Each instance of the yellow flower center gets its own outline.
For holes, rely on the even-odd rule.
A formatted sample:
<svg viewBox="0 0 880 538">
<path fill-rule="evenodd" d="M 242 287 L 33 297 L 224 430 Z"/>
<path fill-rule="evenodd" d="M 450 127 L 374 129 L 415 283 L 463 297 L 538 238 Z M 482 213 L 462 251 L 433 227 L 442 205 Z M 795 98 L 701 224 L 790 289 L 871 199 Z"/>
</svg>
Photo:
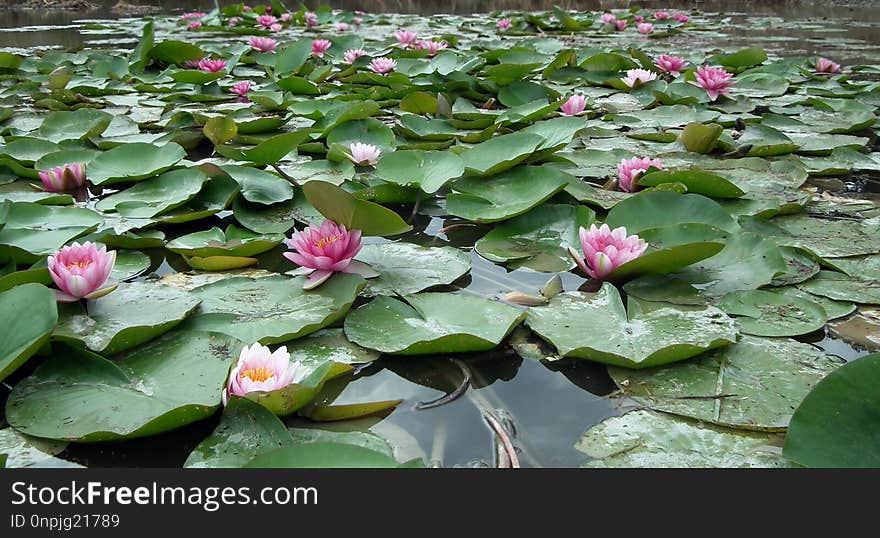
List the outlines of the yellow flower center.
<svg viewBox="0 0 880 538">
<path fill-rule="evenodd" d="M 328 236 L 321 239 L 316 242 L 315 246 L 322 249 L 329 245 L 334 243 L 340 239 L 341 239 L 341 235 L 335 235 L 333 236 Z"/>
<path fill-rule="evenodd" d="M 264 367 L 259 368 L 251 368 L 240 372 L 240 378 L 248 378 L 255 382 L 263 382 L 269 379 L 275 375 L 274 371 Z"/>
<path fill-rule="evenodd" d="M 92 261 L 88 260 L 84 260 L 79 262 L 75 262 L 68 264 L 68 267 L 73 268 L 85 269 L 86 268 L 92 264 Z"/>
</svg>

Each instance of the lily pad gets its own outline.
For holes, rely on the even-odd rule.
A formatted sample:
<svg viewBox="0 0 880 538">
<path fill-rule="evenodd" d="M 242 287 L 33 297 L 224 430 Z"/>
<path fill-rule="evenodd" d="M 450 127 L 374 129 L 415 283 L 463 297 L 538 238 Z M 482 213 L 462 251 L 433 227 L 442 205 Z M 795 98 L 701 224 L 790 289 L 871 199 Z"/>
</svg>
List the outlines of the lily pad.
<svg viewBox="0 0 880 538">
<path fill-rule="evenodd" d="M 486 176 L 500 173 L 513 167 L 527 158 L 544 142 L 544 137 L 531 133 L 514 133 L 507 135 L 496 137 L 471 147 L 461 155 L 467 174 Z"/>
<path fill-rule="evenodd" d="M 381 158 L 376 168 L 376 175 L 387 181 L 405 186 L 419 186 L 425 193 L 432 194 L 447 184 L 451 180 L 461 177 L 464 172 L 464 162 L 459 156 L 447 151 L 402 150 L 391 153 Z"/>
<path fill-rule="evenodd" d="M 742 332 L 748 334 L 773 337 L 802 335 L 821 329 L 827 321 L 827 315 L 822 306 L 807 299 L 760 290 L 733 292 L 723 297 L 717 306 L 730 315 L 735 316 Z"/>
<path fill-rule="evenodd" d="M 167 172 L 161 175 L 139 183 L 130 188 L 108 196 L 102 199 L 96 204 L 96 208 L 102 211 L 112 211 L 122 204 L 126 205 L 126 215 L 135 218 L 150 218 L 169 210 L 181 206 L 196 196 L 209 178 L 199 168 L 188 168 Z"/>
<path fill-rule="evenodd" d="M 468 272 L 471 267 L 469 256 L 463 251 L 453 247 L 427 247 L 404 242 L 391 242 L 387 243 L 364 245 L 355 258 L 368 264 L 379 273 L 379 277 L 368 280 L 364 295 L 409 295 L 434 286 L 450 284 Z"/>
<path fill-rule="evenodd" d="M 0 344 L 0 380 L 4 379 L 47 343 L 58 318 L 55 295 L 45 286 L 35 284 L 22 284 L 0 294 L 0 323 L 4 328 L 5 336 Z"/>
<path fill-rule="evenodd" d="M 373 202 L 358 199 L 342 189 L 330 183 L 319 181 L 310 181 L 303 186 L 303 191 L 311 205 L 327 218 L 341 225 L 345 225 L 350 230 L 361 230 L 364 236 L 376 235 L 381 236 L 401 234 L 411 230 L 412 226 L 405 223 L 401 217 L 393 211 Z"/>
<path fill-rule="evenodd" d="M 94 159 L 89 165 L 88 172 L 90 181 L 97 185 L 107 185 L 124 182 L 131 182 L 145 179 L 162 173 L 173 167 L 185 157 L 184 148 L 172 142 L 161 146 L 145 143 L 133 143 L 121 145 L 103 153 Z"/>
</svg>

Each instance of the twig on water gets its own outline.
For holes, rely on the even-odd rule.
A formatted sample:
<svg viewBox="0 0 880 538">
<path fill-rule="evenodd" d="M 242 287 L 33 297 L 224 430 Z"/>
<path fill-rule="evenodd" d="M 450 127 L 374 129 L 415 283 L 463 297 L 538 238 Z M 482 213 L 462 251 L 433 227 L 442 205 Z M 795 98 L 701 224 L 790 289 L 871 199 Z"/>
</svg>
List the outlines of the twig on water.
<svg viewBox="0 0 880 538">
<path fill-rule="evenodd" d="M 421 410 L 438 407 L 451 402 L 461 397 L 469 389 L 471 377 L 470 372 L 464 363 L 458 359 L 451 359 L 451 361 L 457 365 L 463 374 L 463 380 L 457 388 L 451 392 L 437 399 L 425 402 L 419 402 L 415 408 Z"/>
<path fill-rule="evenodd" d="M 510 437 L 501 424 L 491 413 L 484 411 L 483 417 L 492 429 L 497 437 L 502 443 L 504 455 L 499 455 L 497 466 L 500 468 L 520 468 L 519 460 Z"/>
<path fill-rule="evenodd" d="M 283 178 L 292 184 L 297 187 L 301 187 L 297 180 L 293 178 L 287 174 L 276 164 L 271 164 L 272 168 Z"/>
</svg>

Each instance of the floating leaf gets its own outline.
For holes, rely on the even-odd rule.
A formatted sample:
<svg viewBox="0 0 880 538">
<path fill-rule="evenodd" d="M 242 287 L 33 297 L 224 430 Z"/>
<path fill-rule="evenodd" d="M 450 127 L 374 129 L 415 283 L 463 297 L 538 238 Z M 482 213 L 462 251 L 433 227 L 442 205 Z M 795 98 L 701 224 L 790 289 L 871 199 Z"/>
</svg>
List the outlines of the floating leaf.
<svg viewBox="0 0 880 538">
<path fill-rule="evenodd" d="M 356 198 L 342 189 L 330 183 L 319 181 L 310 181 L 303 186 L 303 191 L 310 204 L 327 218 L 351 230 L 361 230 L 364 236 L 376 235 L 381 236 L 401 234 L 411 230 L 413 226 L 407 225 L 398 214 L 378 204 Z"/>
<path fill-rule="evenodd" d="M 39 284 L 22 284 L 0 294 L 0 323 L 4 328 L 5 336 L 0 344 L 0 380 L 4 379 L 35 353 L 47 342 L 58 319 L 55 296 L 49 289 Z"/>
<path fill-rule="evenodd" d="M 379 273 L 379 277 L 368 280 L 365 295 L 409 295 L 434 286 L 450 284 L 468 272 L 471 267 L 469 256 L 465 252 L 453 247 L 427 247 L 404 242 L 391 242 L 387 243 L 364 245 L 355 258 L 368 264 Z"/>
</svg>

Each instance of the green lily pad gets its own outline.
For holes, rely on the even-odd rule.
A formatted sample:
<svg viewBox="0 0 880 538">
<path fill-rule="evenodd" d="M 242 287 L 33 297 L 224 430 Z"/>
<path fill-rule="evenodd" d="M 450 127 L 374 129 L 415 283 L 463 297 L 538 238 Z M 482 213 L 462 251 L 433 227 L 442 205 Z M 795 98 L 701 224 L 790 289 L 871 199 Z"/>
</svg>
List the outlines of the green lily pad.
<svg viewBox="0 0 880 538">
<path fill-rule="evenodd" d="M 868 280 L 853 278 L 845 274 L 834 271 L 820 271 L 818 275 L 812 279 L 796 285 L 800 290 L 839 301 L 846 301 L 861 304 L 880 304 L 880 281 L 873 279 Z"/>
<path fill-rule="evenodd" d="M 689 192 L 716 198 L 737 198 L 745 194 L 740 188 L 723 177 L 694 168 L 669 171 L 657 171 L 646 174 L 638 179 L 638 185 L 644 187 L 654 187 L 666 183 L 683 183 Z"/>
<path fill-rule="evenodd" d="M 109 278 L 114 281 L 123 281 L 130 280 L 146 272 L 151 267 L 151 261 L 149 256 L 141 251 L 133 250 L 117 250 L 114 266 Z"/>
<path fill-rule="evenodd" d="M 803 248 L 823 258 L 833 258 L 880 253 L 880 219 L 854 220 L 827 219 L 804 215 L 791 215 L 774 218 L 772 224 L 782 230 L 783 234 L 777 239 L 781 244 Z"/>
<path fill-rule="evenodd" d="M 207 175 L 197 168 L 186 168 L 167 172 L 156 177 L 138 183 L 130 188 L 108 196 L 102 199 L 96 204 L 96 208 L 102 211 L 112 211 L 122 204 L 126 204 L 126 216 L 135 217 L 150 218 L 174 208 L 179 207 L 195 197 L 208 179 Z"/>
<path fill-rule="evenodd" d="M 173 287 L 151 282 L 121 283 L 111 294 L 87 302 L 85 306 L 80 303 L 68 303 L 59 308 L 59 321 L 52 336 L 56 339 L 70 342 L 76 345 L 84 345 L 95 352 L 113 354 L 149 341 L 171 330 L 198 307 L 199 299 L 193 295 L 179 290 Z"/>
<path fill-rule="evenodd" d="M 311 205 L 327 218 L 351 230 L 361 230 L 364 236 L 376 235 L 380 236 L 401 234 L 411 230 L 412 226 L 405 223 L 401 217 L 393 211 L 373 202 L 359 199 L 333 184 L 321 181 L 310 181 L 303 186 L 303 192 Z"/>
<path fill-rule="evenodd" d="M 722 207 L 710 199 L 698 194 L 680 194 L 664 191 L 641 192 L 618 203 L 610 211 L 605 221 L 612 229 L 625 225 L 629 234 L 637 234 L 644 230 L 682 224 L 706 224 L 728 232 L 738 232 L 739 226 Z"/>
<path fill-rule="evenodd" d="M 103 111 L 90 108 L 83 108 L 72 111 L 59 111 L 53 112 L 46 116 L 38 132 L 40 136 L 49 141 L 57 143 L 67 140 L 80 140 L 99 135 L 109 126 L 113 116 Z"/>
<path fill-rule="evenodd" d="M 226 165 L 220 168 L 241 185 L 240 195 L 249 202 L 267 205 L 288 201 L 294 197 L 293 187 L 289 182 L 274 174 L 254 168 L 242 166 Z"/>
<path fill-rule="evenodd" d="M 375 174 L 386 181 L 405 186 L 419 186 L 425 193 L 432 194 L 447 184 L 451 180 L 461 177 L 464 172 L 464 163 L 458 155 L 447 151 L 400 150 L 389 154 L 381 158 L 376 168 Z"/>
<path fill-rule="evenodd" d="M 121 145 L 103 153 L 94 159 L 89 165 L 88 172 L 90 181 L 97 185 L 107 185 L 123 182 L 131 182 L 145 179 L 162 173 L 173 167 L 186 156 L 183 148 L 174 142 L 161 146 L 157 146 L 147 143 L 133 143 Z"/>
<path fill-rule="evenodd" d="M 735 292 L 725 295 L 717 306 L 737 319 L 740 329 L 743 333 L 769 337 L 794 336 L 808 333 L 821 329 L 827 321 L 827 315 L 821 305 L 806 299 L 761 290 Z"/>
<path fill-rule="evenodd" d="M 514 133 L 507 135 L 499 136 L 471 147 L 461 155 L 466 172 L 471 175 L 487 176 L 500 173 L 513 167 L 527 158 L 544 142 L 544 137 L 531 133 Z"/>
<path fill-rule="evenodd" d="M 59 453 L 64 451 L 69 443 L 37 438 L 21 434 L 12 428 L 5 428 L 0 431 L 0 453 L 8 458 L 5 464 L 6 468 L 75 467 L 81 467 L 80 465 L 55 457 Z"/>
<path fill-rule="evenodd" d="M 427 247 L 404 242 L 390 242 L 386 243 L 364 245 L 355 258 L 368 264 L 379 273 L 379 277 L 368 280 L 364 294 L 368 296 L 375 295 L 409 295 L 434 286 L 450 284 L 468 272 L 472 266 L 467 253 L 454 247 Z"/>
<path fill-rule="evenodd" d="M 407 296 L 402 300 L 381 296 L 350 313 L 345 319 L 345 333 L 350 340 L 364 347 L 392 354 L 409 355 L 482 351 L 494 348 L 524 317 L 523 313 L 505 304 L 475 297 L 449 293 L 422 293 Z"/>
<path fill-rule="evenodd" d="M 244 466 L 248 468 L 392 468 L 401 466 L 395 459 L 385 454 L 354 445 L 325 443 L 312 443 L 281 448 L 258 456 Z"/>
<path fill-rule="evenodd" d="M 86 208 L 72 207 L 53 207 L 27 202 L 12 202 L 5 223 L 0 230 L 0 258 L 9 258 L 19 263 L 32 263 L 45 256 L 50 255 L 67 243 L 85 234 L 95 230 L 104 220 L 99 214 Z"/>
<path fill-rule="evenodd" d="M 0 344 L 0 380 L 6 378 L 42 347 L 49 339 L 58 317 L 54 294 L 46 287 L 36 283 L 22 284 L 0 294 L 0 323 L 4 328 L 6 335 Z"/>
<path fill-rule="evenodd" d="M 26 435 L 77 442 L 91 442 L 133 438 L 153 435 L 178 428 L 212 415 L 220 404 L 221 391 L 228 371 L 232 349 L 242 344 L 224 335 L 178 331 L 164 336 L 111 361 L 86 350 L 72 347 L 66 349 L 64 355 L 51 358 L 40 366 L 33 374 L 16 385 L 7 402 L 6 413 L 9 424 Z"/>
<path fill-rule="evenodd" d="M 842 361 L 827 355 L 810 345 L 787 339 L 743 336 L 740 341 L 687 362 L 657 368 L 635 371 L 613 367 L 609 367 L 609 374 L 622 389 L 625 396 L 649 408 L 733 428 L 764 431 L 785 431 L 794 410 L 811 389 L 826 375 L 839 367 Z"/>
<path fill-rule="evenodd" d="M 217 227 L 179 237 L 169 242 L 166 246 L 169 250 L 185 256 L 207 257 L 215 256 L 250 257 L 269 251 L 284 240 L 283 234 L 260 235 L 230 224 L 225 231 Z"/>
<path fill-rule="evenodd" d="M 202 301 L 200 310 L 190 321 L 190 326 L 197 329 L 226 333 L 248 343 L 258 341 L 264 345 L 288 341 L 310 333 L 329 325 L 344 317 L 366 282 L 358 275 L 340 273 L 335 275 L 315 290 L 307 291 L 302 290 L 305 277 L 290 278 L 282 275 L 256 279 L 241 277 L 230 278 L 195 288 L 190 295 Z"/>
<path fill-rule="evenodd" d="M 709 307 L 699 310 L 682 310 L 670 306 L 647 312 L 639 312 L 632 300 L 626 309 L 616 288 L 607 282 L 597 293 L 569 292 L 555 295 L 546 306 L 530 308 L 526 323 L 532 330 L 555 346 L 562 356 L 582 358 L 629 368 L 644 368 L 684 360 L 711 349 L 735 342 L 738 332 L 733 321 L 717 308 Z"/>
</svg>

